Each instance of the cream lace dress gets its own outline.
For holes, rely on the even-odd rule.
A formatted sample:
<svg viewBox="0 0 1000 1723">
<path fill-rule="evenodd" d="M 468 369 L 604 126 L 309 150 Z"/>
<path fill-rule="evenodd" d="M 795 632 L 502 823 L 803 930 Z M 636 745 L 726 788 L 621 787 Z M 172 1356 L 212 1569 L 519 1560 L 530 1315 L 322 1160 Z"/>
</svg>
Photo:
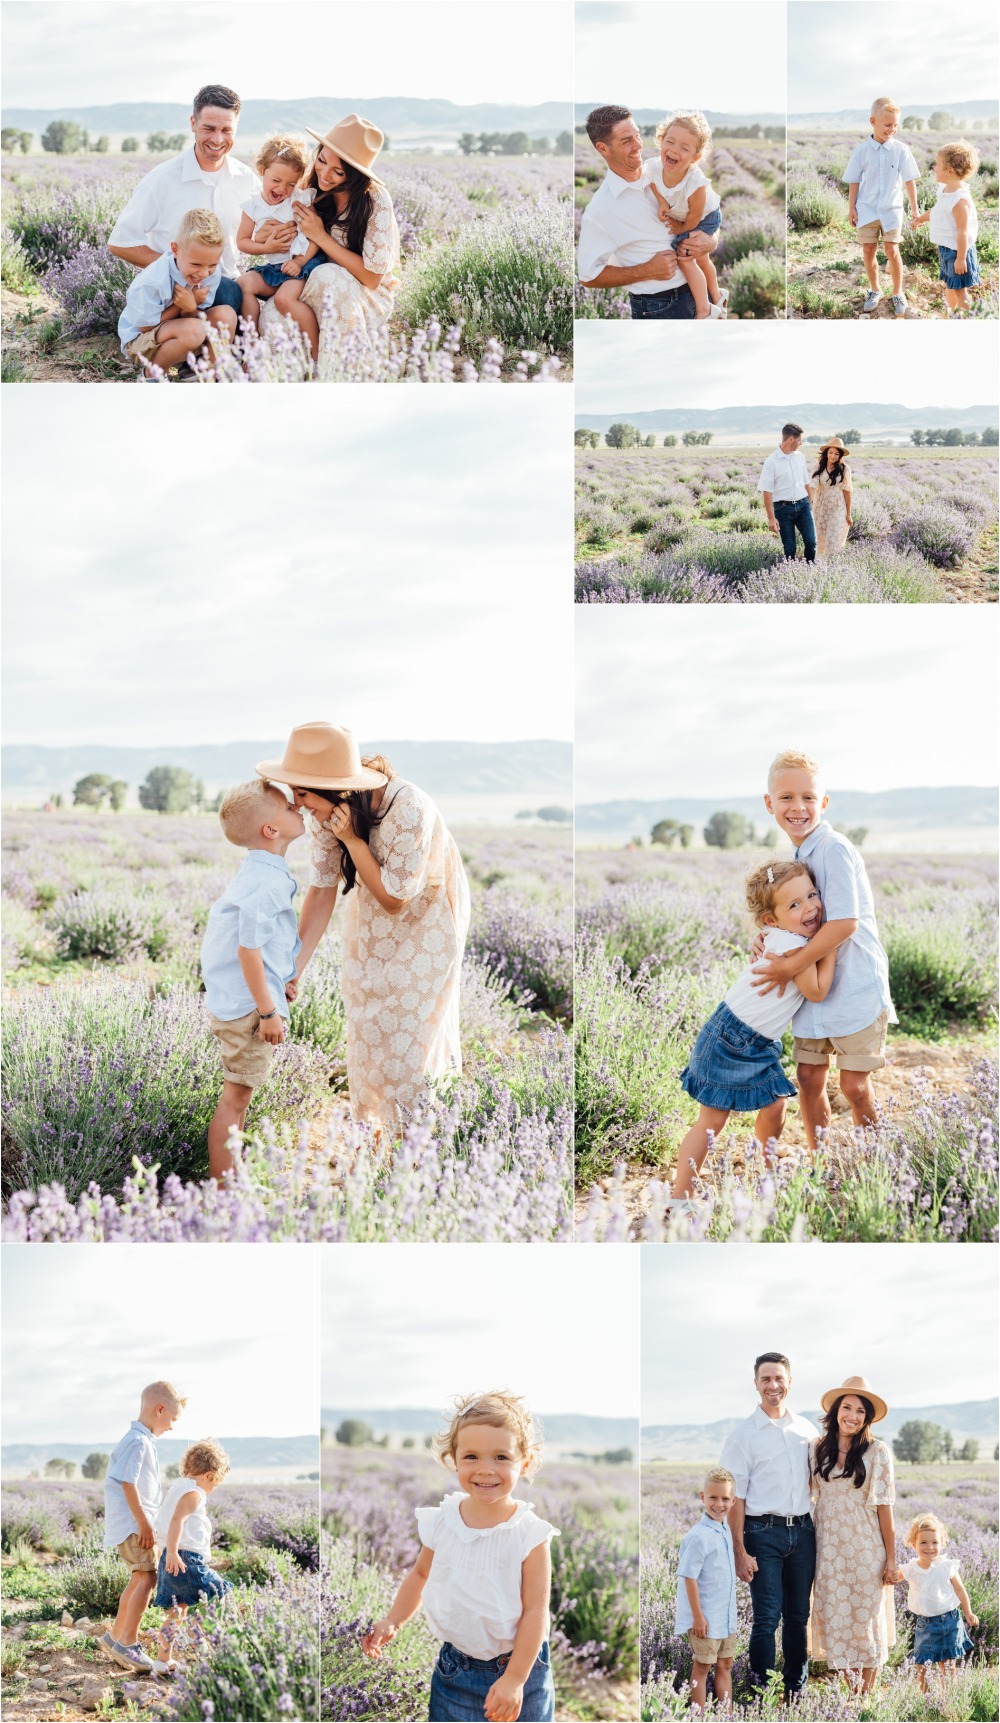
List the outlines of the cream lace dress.
<svg viewBox="0 0 1000 1723">
<path fill-rule="evenodd" d="M 860 1488 L 835 1472 L 825 1481 L 814 1472 L 817 1442 L 810 1443 L 811 1496 L 817 1548 L 816 1566 L 809 1623 L 812 1657 L 838 1669 L 878 1668 L 885 1663 L 896 1638 L 894 1591 L 881 1583 L 886 1557 L 876 1509 L 893 1503 L 895 1499 L 892 1457 L 886 1443 L 874 1439 L 865 1455 L 866 1483 Z"/>
<path fill-rule="evenodd" d="M 307 279 L 301 296 L 302 302 L 312 309 L 320 325 L 321 341 L 325 330 L 354 331 L 368 339 L 389 319 L 399 281 L 400 239 L 391 199 L 384 187 L 372 182 L 372 211 L 365 234 L 362 256 L 366 269 L 383 277 L 376 288 L 366 287 L 341 265 L 329 261 L 314 269 Z M 262 304 L 260 328 L 264 335 L 280 327 L 280 315 L 272 298 Z M 329 228 L 330 235 L 346 246 L 346 233 L 341 222 Z M 329 316 L 324 317 L 324 307 L 328 295 L 330 302 Z"/>
<path fill-rule="evenodd" d="M 852 478 L 849 464 L 843 462 L 843 481 L 833 484 L 825 471 L 818 477 L 816 498 L 813 509 L 817 541 L 817 556 L 822 557 L 837 552 L 845 545 L 848 536 L 847 511 L 844 493 L 852 491 Z"/>
<path fill-rule="evenodd" d="M 359 880 L 344 898 L 342 914 L 342 995 L 345 1007 L 348 1081 L 354 1115 L 394 1126 L 398 1108 L 414 1108 L 430 1079 L 461 1071 L 459 1008 L 461 967 L 470 914 L 469 887 L 456 844 L 431 797 L 403 779 L 392 778 L 383 797 L 384 818 L 372 831 L 368 843 L 380 866 L 382 883 L 389 894 L 406 902 L 395 917 L 386 912 Z M 340 884 L 341 846 L 330 830 L 307 815 L 312 839 L 312 885 L 328 887 Z"/>
</svg>

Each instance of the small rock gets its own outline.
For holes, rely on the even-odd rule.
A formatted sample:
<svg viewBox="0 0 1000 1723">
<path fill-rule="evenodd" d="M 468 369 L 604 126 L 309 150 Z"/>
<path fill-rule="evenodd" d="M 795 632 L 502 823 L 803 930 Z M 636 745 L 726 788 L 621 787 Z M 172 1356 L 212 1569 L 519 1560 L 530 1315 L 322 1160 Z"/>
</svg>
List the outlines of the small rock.
<svg viewBox="0 0 1000 1723">
<path fill-rule="evenodd" d="M 52 1670 L 52 1663 L 47 1663 L 45 1664 L 40 1664 L 36 1666 L 38 1675 L 46 1675 Z"/>
<path fill-rule="evenodd" d="M 106 1678 L 99 1676 L 88 1676 L 84 1681 L 80 1690 L 78 1702 L 83 1709 L 93 1711 L 100 1705 L 112 1702 L 114 1697 L 114 1688 Z"/>
<path fill-rule="evenodd" d="M 93 1622 L 85 1615 L 75 1619 L 74 1625 L 77 1630 L 84 1632 L 90 1632 L 93 1628 Z"/>
<path fill-rule="evenodd" d="M 34 1690 L 40 1690 L 47 1691 L 49 1686 L 47 1679 L 43 1676 L 35 1676 L 29 1683 L 29 1687 Z"/>
<path fill-rule="evenodd" d="M 74 1626 L 74 1619 L 69 1611 L 64 1611 L 61 1617 L 61 1626 L 65 1628 Z"/>
</svg>

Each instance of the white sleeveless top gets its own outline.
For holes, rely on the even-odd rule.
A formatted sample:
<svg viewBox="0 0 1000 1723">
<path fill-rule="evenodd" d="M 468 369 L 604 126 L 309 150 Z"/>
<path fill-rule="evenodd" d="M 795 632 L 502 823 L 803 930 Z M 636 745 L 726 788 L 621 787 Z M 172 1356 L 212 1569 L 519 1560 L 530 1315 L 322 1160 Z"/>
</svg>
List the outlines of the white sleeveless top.
<svg viewBox="0 0 1000 1723">
<path fill-rule="evenodd" d="M 754 965 L 750 964 L 740 975 L 723 998 L 734 1015 L 758 1033 L 772 1040 L 779 1038 L 792 1020 L 804 997 L 794 979 L 786 984 L 783 996 L 775 989 L 765 995 L 753 986 Z M 773 927 L 764 929 L 764 956 L 779 955 L 800 948 L 807 943 L 804 937 Z"/>
<path fill-rule="evenodd" d="M 422 1507 L 415 1510 L 421 1543 L 435 1554 L 423 1595 L 423 1612 L 433 1634 L 472 1658 L 492 1659 L 511 1651 L 522 1612 L 522 1565 L 529 1552 L 558 1533 L 555 1528 L 534 1514 L 531 1504 L 518 1500 L 513 1518 L 495 1527 L 479 1528 L 467 1526 L 461 1516 L 461 1503 L 471 1500 L 463 1491 L 446 1495 L 439 1507 Z"/>
<path fill-rule="evenodd" d="M 967 185 L 963 183 L 956 191 L 950 192 L 938 182 L 936 201 L 931 210 L 928 231 L 932 243 L 957 250 L 958 234 L 954 211 L 957 204 L 963 200 L 969 204 L 967 236 L 967 245 L 973 245 L 978 237 L 978 214 Z"/>
<path fill-rule="evenodd" d="M 191 1551 L 208 1560 L 211 1554 L 211 1523 L 205 1510 L 206 1498 L 205 1492 L 191 1478 L 181 1477 L 170 1484 L 154 1521 L 154 1534 L 159 1550 L 166 1550 L 171 1522 L 178 1503 L 185 1494 L 194 1493 L 198 1499 L 196 1509 L 185 1519 L 177 1549 Z"/>
</svg>

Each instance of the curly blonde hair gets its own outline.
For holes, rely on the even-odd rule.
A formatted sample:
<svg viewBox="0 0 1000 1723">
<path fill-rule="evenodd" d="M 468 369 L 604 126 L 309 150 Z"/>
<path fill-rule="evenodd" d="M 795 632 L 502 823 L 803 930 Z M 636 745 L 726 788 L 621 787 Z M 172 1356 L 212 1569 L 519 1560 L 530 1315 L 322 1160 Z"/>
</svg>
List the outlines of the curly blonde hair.
<svg viewBox="0 0 1000 1723">
<path fill-rule="evenodd" d="M 442 1463 L 453 1468 L 461 1429 L 470 1424 L 480 1424 L 509 1431 L 523 1459 L 529 1462 L 524 1476 L 533 1477 L 541 1465 L 542 1445 L 541 1434 L 523 1399 L 505 1389 L 481 1394 L 455 1398 L 455 1410 L 447 1428 L 435 1435 L 434 1442 L 435 1450 Z"/>
<path fill-rule="evenodd" d="M 807 865 L 797 860 L 786 860 L 762 864 L 754 868 L 746 877 L 745 888 L 747 908 L 757 926 L 762 926 L 764 916 L 773 912 L 778 887 L 800 874 L 806 876 L 816 885 L 815 876 Z"/>
<path fill-rule="evenodd" d="M 210 1438 L 205 1438 L 193 1444 L 185 1451 L 181 1463 L 181 1470 L 184 1477 L 193 1478 L 206 1473 L 214 1473 L 220 1481 L 230 1469 L 230 1461 L 226 1452 L 218 1442 Z"/>
<path fill-rule="evenodd" d="M 963 138 L 955 142 L 944 145 L 937 151 L 936 161 L 943 161 L 948 168 L 962 180 L 971 179 L 980 167 L 980 157 L 976 149 Z"/>
<path fill-rule="evenodd" d="M 916 1548 L 916 1538 L 922 1529 L 929 1529 L 937 1532 L 940 1539 L 941 1547 L 944 1548 L 948 1541 L 947 1529 L 935 1515 L 928 1511 L 917 1516 L 913 1521 L 904 1540 L 906 1547 Z"/>
<path fill-rule="evenodd" d="M 699 157 L 705 153 L 711 143 L 712 133 L 710 125 L 702 112 L 694 110 L 678 110 L 667 116 L 656 128 L 655 139 L 659 145 L 670 128 L 675 125 L 681 126 L 695 137 L 699 147 Z"/>
<path fill-rule="evenodd" d="M 255 162 L 256 171 L 261 175 L 278 160 L 294 168 L 301 180 L 310 164 L 312 152 L 302 139 L 289 134 L 278 134 L 264 141 Z"/>
</svg>

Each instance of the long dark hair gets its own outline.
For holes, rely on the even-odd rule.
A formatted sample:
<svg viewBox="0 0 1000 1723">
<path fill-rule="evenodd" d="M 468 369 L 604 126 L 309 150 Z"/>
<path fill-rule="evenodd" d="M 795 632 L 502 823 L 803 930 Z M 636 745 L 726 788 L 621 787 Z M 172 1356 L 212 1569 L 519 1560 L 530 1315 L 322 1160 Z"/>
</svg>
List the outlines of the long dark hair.
<svg viewBox="0 0 1000 1723">
<path fill-rule="evenodd" d="M 830 457 L 831 451 L 829 448 L 820 452 L 812 477 L 817 478 L 825 471 L 833 484 L 842 483 L 844 478 L 845 457 L 841 451 L 836 451 L 839 457 L 835 470 L 831 471 L 830 464 Z"/>
<path fill-rule="evenodd" d="M 341 158 L 341 166 L 345 176 L 343 185 L 325 193 L 319 189 L 315 157 L 301 183 L 304 189 L 315 189 L 316 195 L 312 207 L 318 213 L 327 232 L 342 224 L 346 229 L 346 247 L 361 257 L 368 224 L 373 210 L 372 181 L 369 175 Z M 348 194 L 347 207 L 342 213 L 337 210 L 336 197 L 345 188 Z"/>
<path fill-rule="evenodd" d="M 346 806 L 349 811 L 353 832 L 367 843 L 373 830 L 382 822 L 389 810 L 392 798 L 376 812 L 372 805 L 374 791 L 370 790 L 353 790 L 340 792 L 314 789 L 313 793 L 337 805 Z M 344 843 L 340 843 L 341 856 L 340 871 L 345 895 L 353 889 L 357 876 L 356 865 Z M 396 776 L 389 761 L 383 755 L 361 757 L 363 766 L 382 773 L 389 782 Z M 388 782 L 382 792 L 384 797 Z"/>
<path fill-rule="evenodd" d="M 823 1434 L 816 1447 L 814 1472 L 827 1482 L 838 1463 L 839 1436 L 838 1431 L 839 1410 L 846 1395 L 839 1395 L 823 1421 Z M 864 1396 L 857 1395 L 864 1409 L 865 1421 L 861 1429 L 852 1437 L 842 1475 L 852 1477 L 856 1488 L 862 1488 L 866 1480 L 864 1454 L 872 1442 L 871 1425 L 874 1415 L 874 1404 Z"/>
</svg>

